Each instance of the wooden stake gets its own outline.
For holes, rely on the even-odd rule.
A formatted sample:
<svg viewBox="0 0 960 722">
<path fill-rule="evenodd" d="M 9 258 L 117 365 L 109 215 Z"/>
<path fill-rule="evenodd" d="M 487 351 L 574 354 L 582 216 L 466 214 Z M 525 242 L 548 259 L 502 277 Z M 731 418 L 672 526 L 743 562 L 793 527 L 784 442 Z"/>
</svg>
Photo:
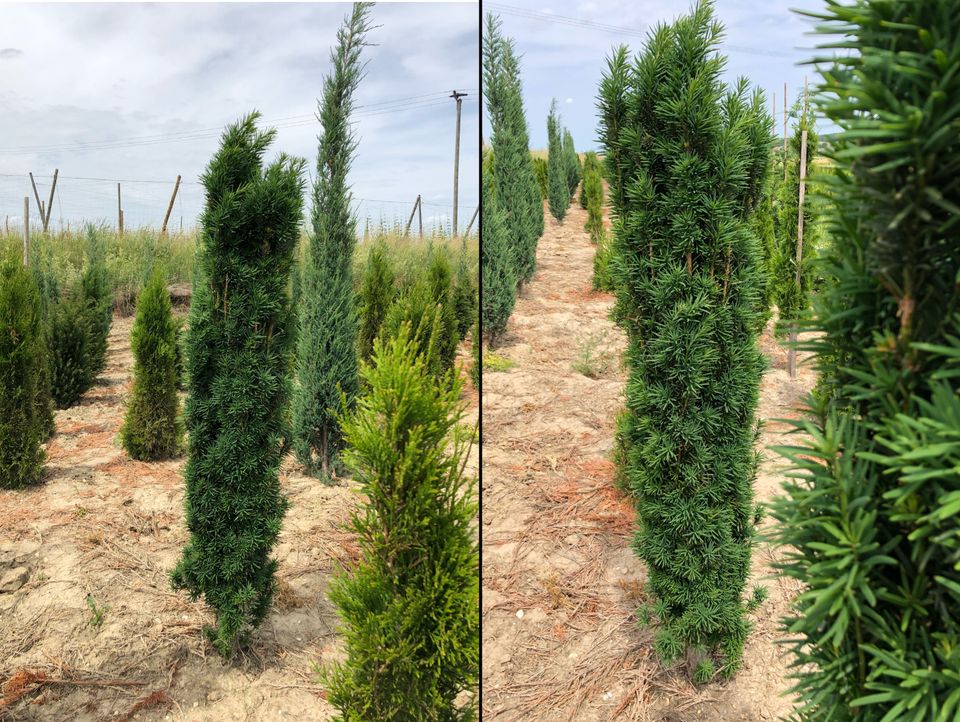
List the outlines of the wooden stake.
<svg viewBox="0 0 960 722">
<path fill-rule="evenodd" d="M 164 218 L 161 230 L 161 234 L 166 234 L 167 225 L 181 181 L 181 177 L 179 174 L 176 180 L 174 189 Z"/>
<path fill-rule="evenodd" d="M 24 200 L 23 225 L 23 261 L 24 267 L 29 267 L 29 234 L 29 197 L 25 197 Z"/>
<path fill-rule="evenodd" d="M 418 194 L 411 212 L 410 216 L 406 225 L 405 230 L 403 235 L 407 236 L 415 214 L 421 202 L 421 195 Z"/>
<path fill-rule="evenodd" d="M 29 175 L 31 182 L 38 209 L 40 210 L 41 218 L 41 222 L 42 224 L 43 212 L 43 204 L 40 199 L 37 187 L 32 172 L 29 172 Z"/>
<path fill-rule="evenodd" d="M 473 224 L 477 217 L 479 212 L 479 204 L 473 214 L 467 227 L 465 232 L 465 236 L 469 235 L 471 229 Z"/>
<path fill-rule="evenodd" d="M 801 272 L 803 241 L 803 210 L 805 194 L 806 160 L 807 130 L 803 130 L 801 136 L 800 171 L 800 178 L 798 208 L 798 229 L 796 247 L 796 259 L 795 282 L 799 289 L 801 282 Z M 788 367 L 790 378 L 796 378 L 796 351 L 795 344 L 797 340 L 797 326 L 795 322 L 791 325 L 790 340 L 790 347 L 788 351 Z"/>
<path fill-rule="evenodd" d="M 117 185 L 118 213 L 118 233 L 121 237 L 123 234 L 123 217 L 121 199 L 121 185 L 118 181 Z"/>
<path fill-rule="evenodd" d="M 422 240 L 423 236 L 422 208 L 422 199 L 417 206 L 418 216 L 419 232 L 419 236 Z"/>
<path fill-rule="evenodd" d="M 47 204 L 46 214 L 43 223 L 43 229 L 46 233 L 52 213 L 52 208 L 58 177 L 58 169 L 55 169 L 48 203 Z"/>
</svg>

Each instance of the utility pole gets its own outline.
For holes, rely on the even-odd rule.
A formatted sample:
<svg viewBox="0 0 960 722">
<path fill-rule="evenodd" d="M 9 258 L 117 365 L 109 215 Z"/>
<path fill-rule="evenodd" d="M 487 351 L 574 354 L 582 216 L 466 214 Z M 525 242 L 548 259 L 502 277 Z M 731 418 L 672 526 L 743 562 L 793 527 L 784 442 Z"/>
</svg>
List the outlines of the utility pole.
<svg viewBox="0 0 960 722">
<path fill-rule="evenodd" d="M 454 168 L 453 207 L 453 237 L 456 237 L 458 233 L 458 188 L 459 164 L 461 116 L 462 98 L 468 94 L 453 90 L 452 94 L 448 97 L 454 98 L 456 102 L 456 134 Z"/>
</svg>

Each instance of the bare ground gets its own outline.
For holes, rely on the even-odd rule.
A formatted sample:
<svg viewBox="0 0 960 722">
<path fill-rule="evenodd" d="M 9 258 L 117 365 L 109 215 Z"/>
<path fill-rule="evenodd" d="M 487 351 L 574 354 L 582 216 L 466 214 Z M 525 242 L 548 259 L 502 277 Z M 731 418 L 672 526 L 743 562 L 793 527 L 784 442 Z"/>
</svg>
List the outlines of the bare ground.
<svg viewBox="0 0 960 722">
<path fill-rule="evenodd" d="M 505 337 L 494 352 L 516 364 L 505 372 L 483 374 L 483 580 L 482 595 L 484 720 L 533 720 L 756 721 L 776 718 L 789 710 L 785 655 L 775 641 L 780 635 L 777 622 L 797 590 L 796 584 L 772 574 L 769 564 L 776 552 L 763 544 L 755 550 L 751 583 L 763 582 L 770 597 L 753 616 L 754 630 L 747 642 L 744 667 L 732 681 L 695 688 L 680 669 L 664 670 L 653 656 L 651 631 L 639 629 L 633 613 L 644 598 L 645 569 L 630 547 L 635 523 L 632 505 L 613 485 L 614 466 L 611 461 L 615 418 L 622 406 L 625 373 L 619 360 L 626 343 L 623 334 L 608 318 L 614 298 L 591 290 L 593 246 L 583 229 L 586 213 L 574 205 L 561 226 L 548 215 L 545 236 L 539 241 L 537 273 L 522 291 Z M 796 380 L 788 378 L 785 354 L 767 329 L 760 344 L 771 365 L 762 382 L 759 415 L 764 419 L 797 416 L 796 405 L 814 384 L 814 371 L 802 364 Z M 767 452 L 755 487 L 758 500 L 770 500 L 781 484 L 780 461 Z M 766 423 L 760 446 L 777 442 L 783 425 Z M 574 364 L 587 369 L 596 379 L 574 370 Z M 591 349 L 586 365 L 581 355 Z"/>
<path fill-rule="evenodd" d="M 133 360 L 129 340 L 132 318 L 116 318 L 110 334 L 107 369 L 77 407 L 57 412 L 55 436 L 48 442 L 45 483 L 27 491 L 0 491 L 0 720 L 191 720 L 327 720 L 334 714 L 319 683 L 317 667 L 342 656 L 335 611 L 324 594 L 335 566 L 355 560 L 359 551 L 344 528 L 351 509 L 362 500 L 352 481 L 329 487 L 302 474 L 298 465 L 288 458 L 281 468 L 281 487 L 291 502 L 274 555 L 280 563 L 274 608 L 246 651 L 226 663 L 205 642 L 200 628 L 213 620 L 207 606 L 171 589 L 168 576 L 189 536 L 183 520 L 183 459 L 150 464 L 129 460 L 117 439 L 131 385 Z M 468 423 L 477 422 L 477 395 L 467 383 Z M 475 452 L 467 468 L 472 474 L 477 468 Z"/>
</svg>

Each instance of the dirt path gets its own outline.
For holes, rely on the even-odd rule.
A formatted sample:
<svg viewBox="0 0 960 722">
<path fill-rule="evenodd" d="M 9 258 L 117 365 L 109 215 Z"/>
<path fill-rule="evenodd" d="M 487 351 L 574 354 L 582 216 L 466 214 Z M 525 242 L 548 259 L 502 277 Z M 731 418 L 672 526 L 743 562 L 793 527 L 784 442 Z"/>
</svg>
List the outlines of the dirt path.
<svg viewBox="0 0 960 722">
<path fill-rule="evenodd" d="M 630 547 L 635 521 L 631 504 L 614 488 L 612 456 L 615 417 L 622 406 L 625 375 L 619 360 L 626 339 L 608 317 L 613 297 L 590 292 L 594 249 L 583 229 L 586 213 L 574 205 L 561 226 L 548 215 L 545 235 L 539 242 L 537 274 L 520 296 L 505 339 L 494 352 L 515 364 L 505 372 L 484 373 L 483 542 L 484 719 L 521 720 L 772 720 L 790 708 L 779 692 L 787 688 L 784 658 L 776 644 L 777 622 L 796 588 L 785 580 L 766 580 L 771 596 L 757 612 L 742 671 L 732 682 L 695 688 L 679 673 L 663 670 L 652 656 L 651 632 L 638 629 L 632 615 L 644 595 L 645 569 Z M 772 364 L 762 384 L 760 414 L 764 419 L 794 415 L 792 408 L 813 384 L 813 372 L 804 367 L 795 382 L 786 375 L 786 357 L 767 331 L 761 343 Z M 769 499 L 780 485 L 775 461 L 767 458 L 756 484 L 758 499 Z M 770 549 L 762 547 L 755 552 L 753 575 L 756 580 L 769 573 Z M 771 444 L 780 429 L 769 423 L 760 444 Z M 574 365 L 597 374 L 595 380 L 573 369 Z"/>
<path fill-rule="evenodd" d="M 329 720 L 334 714 L 318 682 L 317 666 L 340 655 L 335 611 L 325 596 L 333 565 L 355 558 L 358 549 L 342 528 L 359 497 L 352 482 L 330 487 L 303 475 L 289 458 L 281 468 L 281 487 L 291 502 L 274 555 L 279 561 L 279 591 L 268 619 L 255 634 L 250 650 L 226 664 L 211 650 L 200 631 L 213 617 L 205 605 L 171 589 L 168 576 L 188 537 L 183 518 L 183 459 L 153 464 L 129 460 L 117 439 L 132 381 L 131 318 L 116 318 L 110 334 L 107 370 L 78 406 L 56 413 L 57 432 L 48 445 L 45 483 L 33 490 L 0 492 L 0 580 L 11 574 L 11 588 L 0 587 L 0 720 L 102 721 L 119 719 L 213 721 Z M 468 384 L 468 423 L 475 423 L 478 412 L 476 394 Z M 469 344 L 462 345 L 461 357 L 469 358 Z M 476 473 L 475 453 L 467 469 Z M 94 608 L 103 611 L 98 625 Z"/>
</svg>

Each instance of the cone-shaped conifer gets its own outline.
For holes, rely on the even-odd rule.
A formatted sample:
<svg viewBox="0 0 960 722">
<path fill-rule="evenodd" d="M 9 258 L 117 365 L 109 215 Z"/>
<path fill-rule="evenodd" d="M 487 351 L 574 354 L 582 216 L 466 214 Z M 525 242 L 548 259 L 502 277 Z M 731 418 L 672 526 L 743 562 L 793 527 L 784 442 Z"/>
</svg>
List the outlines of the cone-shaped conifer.
<svg viewBox="0 0 960 722">
<path fill-rule="evenodd" d="M 482 332 L 492 344 L 503 334 L 516 302 L 516 281 L 505 223 L 505 218 L 499 207 L 499 201 L 493 190 L 493 179 L 491 173 L 484 173 L 482 180 L 481 272 L 482 276 L 481 312 Z"/>
<path fill-rule="evenodd" d="M 319 470 L 322 478 L 329 479 L 343 442 L 335 415 L 342 392 L 351 403 L 357 391 L 357 358 L 358 324 L 352 280 L 353 253 L 356 243 L 355 219 L 351 210 L 347 177 L 356 145 L 349 119 L 354 104 L 353 95 L 362 77 L 364 64 L 359 60 L 371 25 L 370 16 L 371 3 L 355 3 L 351 14 L 338 31 L 336 47 L 331 52 L 332 72 L 324 78 L 323 96 L 319 103 L 320 136 L 313 194 L 312 227 L 302 280 L 302 296 L 297 361 L 298 385 L 293 404 L 294 449 L 300 462 L 312 471 Z"/>
<path fill-rule="evenodd" d="M 635 497 L 640 525 L 634 548 L 647 563 L 653 615 L 660 624 L 656 639 L 656 652 L 667 662 L 688 653 L 689 671 L 701 680 L 715 666 L 730 675 L 738 669 L 748 628 L 742 595 L 749 570 L 755 520 L 752 485 L 757 465 L 755 412 L 764 362 L 757 345 L 757 321 L 762 283 L 760 248 L 750 218 L 768 167 L 771 123 L 760 91 L 750 94 L 743 79 L 731 90 L 720 81 L 725 59 L 717 53 L 722 31 L 709 2 L 699 2 L 690 15 L 651 31 L 645 51 L 631 64 L 624 47 L 614 53 L 600 91 L 601 135 L 609 163 L 615 222 L 617 316 L 627 329 L 629 376 L 624 434 L 626 468 L 621 471 Z"/>
<path fill-rule="evenodd" d="M 131 343 L 135 361 L 133 387 L 124 423 L 120 431 L 121 440 L 130 457 L 140 460 L 157 460 L 176 456 L 181 445 L 183 434 L 182 422 L 179 416 L 179 401 L 177 393 L 176 351 L 177 327 L 172 315 L 170 298 L 163 274 L 156 273 L 141 293 L 137 302 L 136 315 L 131 334 Z"/>
<path fill-rule="evenodd" d="M 395 276 L 386 242 L 380 238 L 372 247 L 368 256 L 362 282 L 360 297 L 360 325 L 358 343 L 359 358 L 365 361 L 369 359 L 373 350 L 373 344 L 378 335 L 389 308 L 396 296 Z"/>
<path fill-rule="evenodd" d="M 361 369 L 367 392 L 341 424 L 348 444 L 343 457 L 368 502 L 351 520 L 362 553 L 358 566 L 335 577 L 329 594 L 343 620 L 347 659 L 328 672 L 328 699 L 346 720 L 376 720 L 384 722 L 476 719 L 475 702 L 457 700 L 463 691 L 475 695 L 479 663 L 479 557 L 474 526 L 478 507 L 475 482 L 463 473 L 473 431 L 462 424 L 461 375 L 449 371 L 439 379 L 431 379 L 406 327 L 397 337 L 376 342 L 373 364 Z"/>
<path fill-rule="evenodd" d="M 470 268 L 467 249 L 465 243 L 461 247 L 458 257 L 457 269 L 452 290 L 452 302 L 457 322 L 457 334 L 460 339 L 465 339 L 469 333 L 477 316 L 477 299 L 476 290 Z"/>
<path fill-rule="evenodd" d="M 570 199 L 573 199 L 576 189 L 580 182 L 581 168 L 579 157 L 575 149 L 573 138 L 569 129 L 563 129 L 563 151 Z"/>
<path fill-rule="evenodd" d="M 552 100 L 547 120 L 548 148 L 548 198 L 550 212 L 558 222 L 562 222 L 570 202 L 569 180 L 563 145 L 559 118 L 557 114 L 556 100 Z"/>
<path fill-rule="evenodd" d="M 265 618 L 271 603 L 277 562 L 270 557 L 287 504 L 281 493 L 278 474 L 289 394 L 294 316 L 288 291 L 302 214 L 304 161 L 283 156 L 264 168 L 263 157 L 276 132 L 256 129 L 257 112 L 226 129 L 218 149 L 202 177 L 207 203 L 201 219 L 200 242 L 187 337 L 189 394 L 186 405 L 189 456 L 186 466 L 186 523 L 192 535 L 171 577 L 175 587 L 188 590 L 193 598 L 203 597 L 216 613 L 216 625 L 205 631 L 217 650 L 225 656 Z"/>
</svg>

